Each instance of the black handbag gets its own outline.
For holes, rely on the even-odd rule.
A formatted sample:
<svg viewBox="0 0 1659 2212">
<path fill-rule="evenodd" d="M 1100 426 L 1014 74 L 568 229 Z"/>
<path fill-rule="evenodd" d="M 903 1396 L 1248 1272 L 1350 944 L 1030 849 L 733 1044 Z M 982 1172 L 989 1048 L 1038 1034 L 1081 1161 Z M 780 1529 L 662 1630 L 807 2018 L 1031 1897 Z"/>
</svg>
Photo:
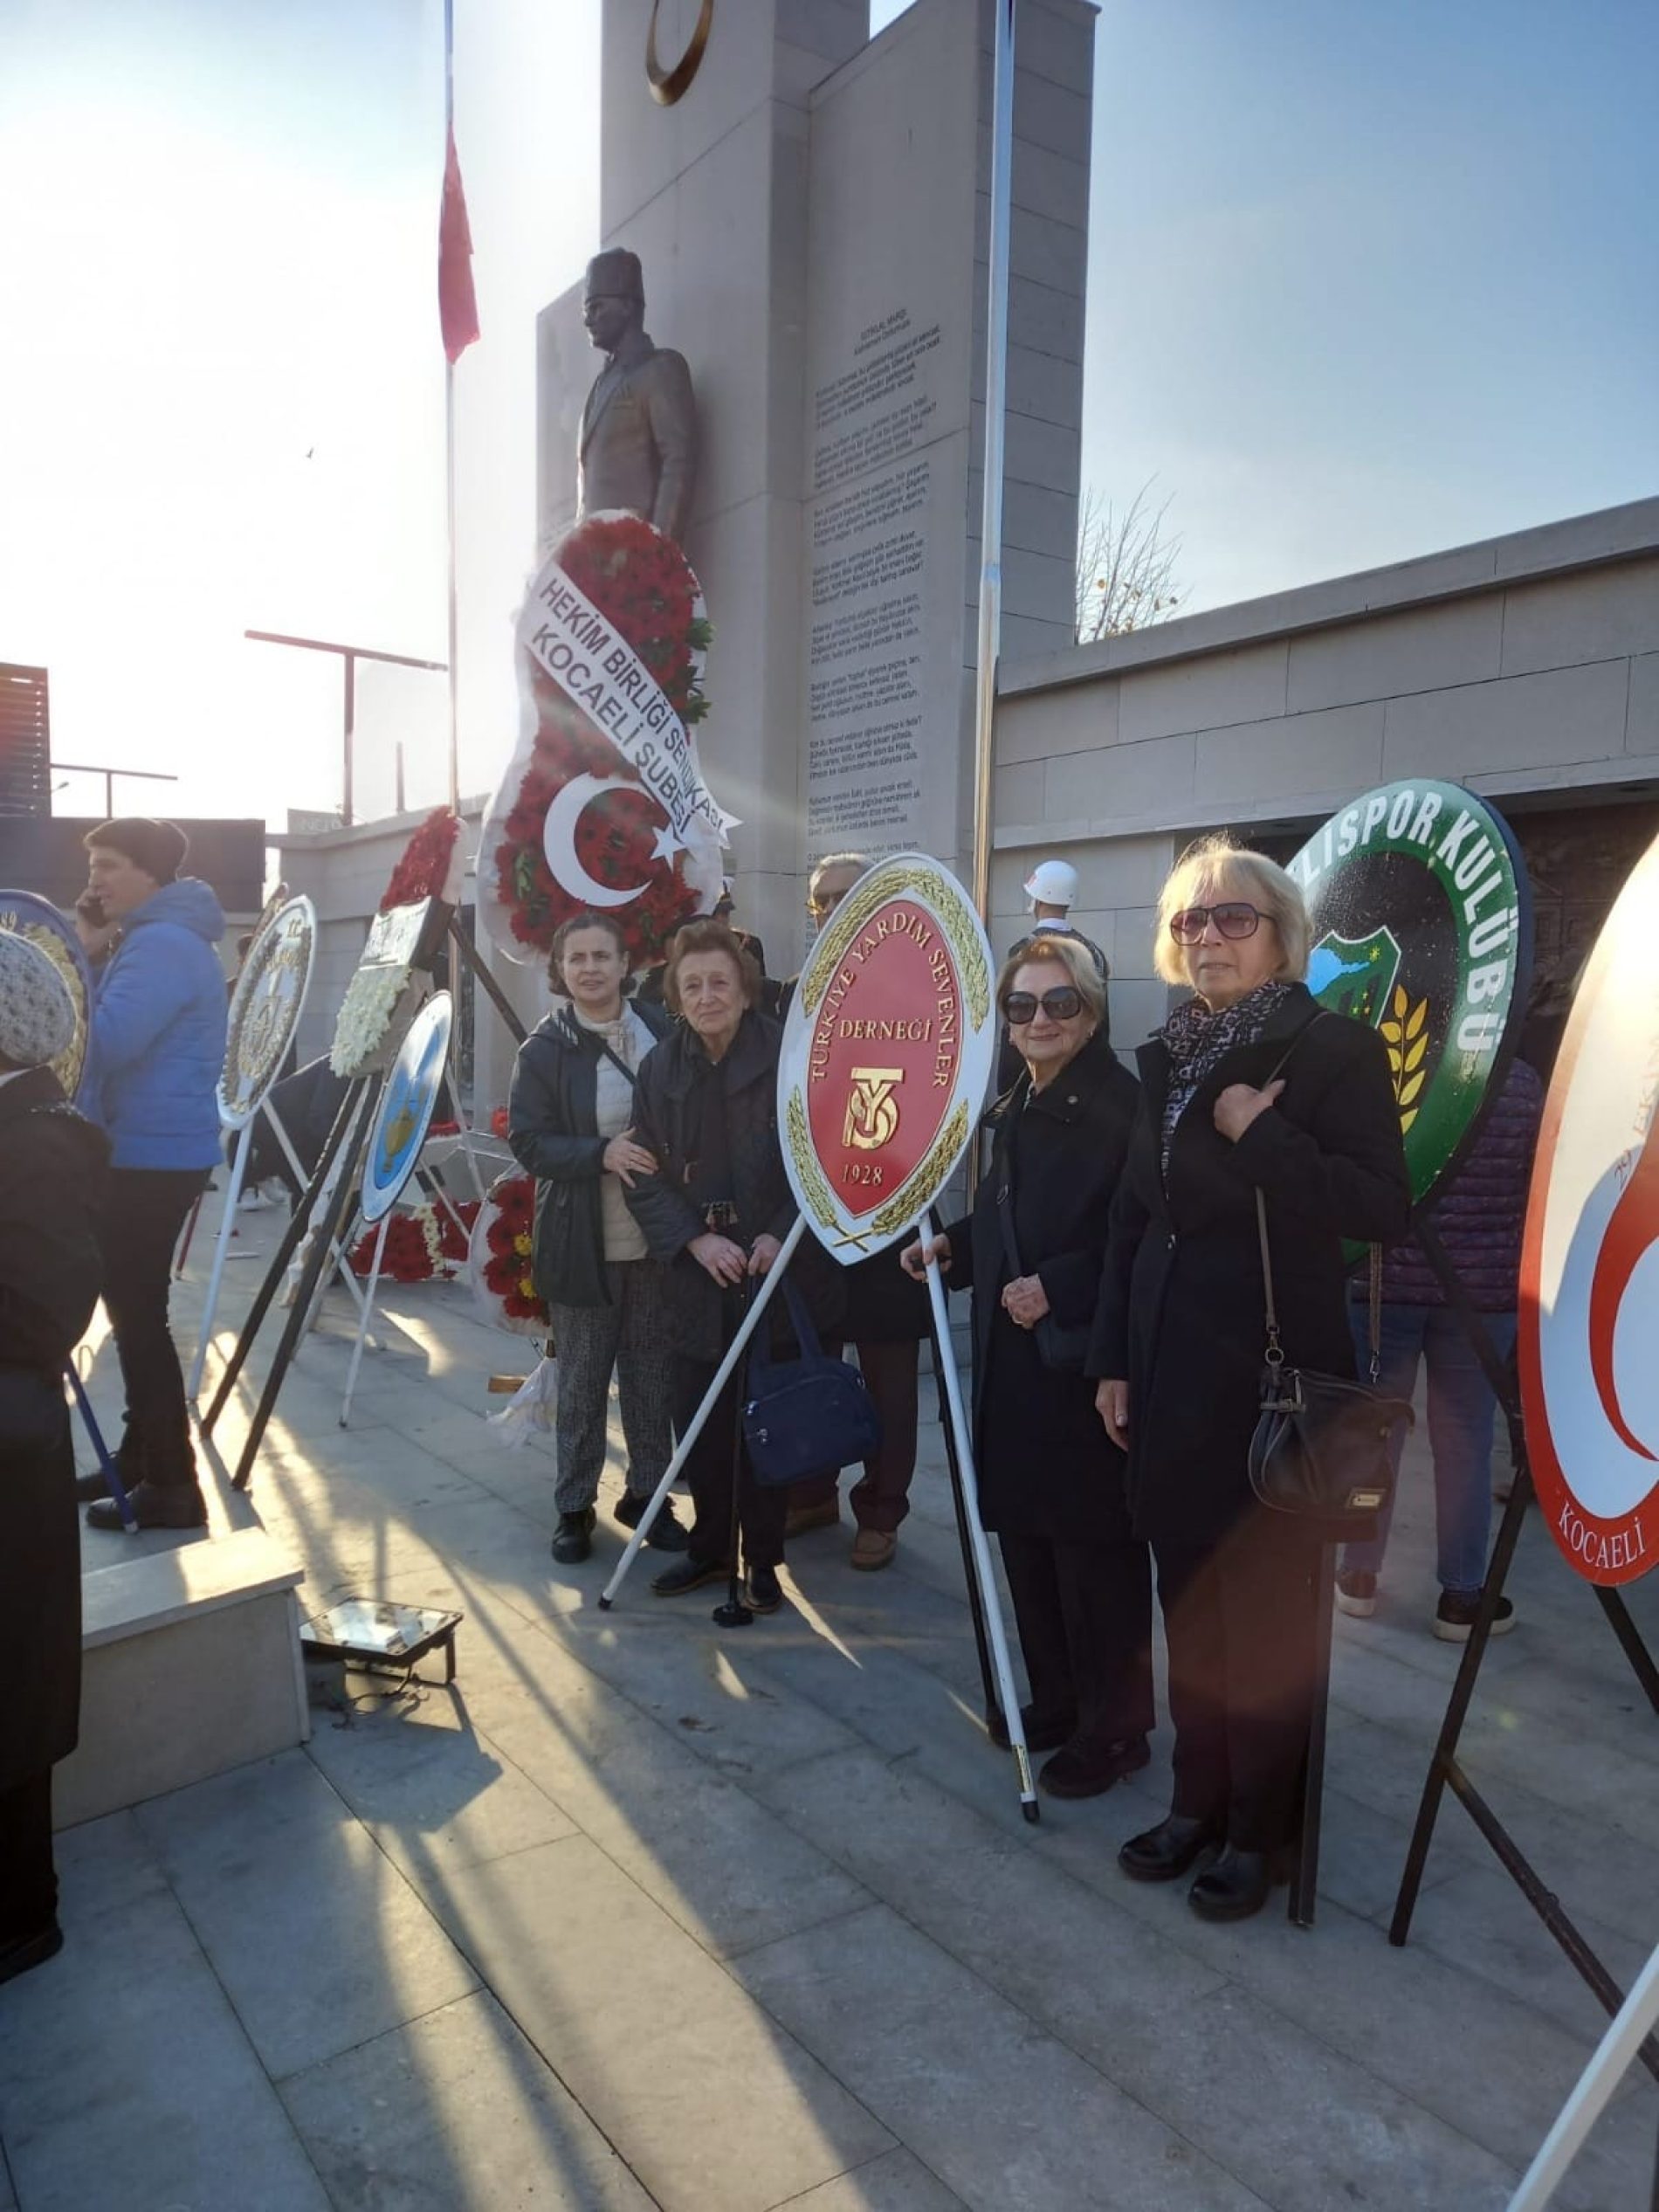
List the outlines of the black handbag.
<svg viewBox="0 0 1659 2212">
<path fill-rule="evenodd" d="M 1092 1338 L 1091 1323 L 1063 1325 L 1050 1312 L 1033 1325 L 1031 1333 L 1042 1367 L 1054 1372 L 1080 1374 Z M 1027 1272 L 1017 1249 L 1013 1223 L 1014 1193 L 1010 1172 L 1006 1171 L 995 1201 L 1002 1244 L 1012 1280 L 1023 1277 Z"/>
<path fill-rule="evenodd" d="M 1370 1252 L 1369 1319 L 1370 1385 L 1288 1365 L 1279 1337 L 1264 1200 L 1258 1187 L 1256 1197 L 1265 1295 L 1266 1345 L 1258 1420 L 1250 1442 L 1248 1465 L 1252 1489 L 1263 1506 L 1319 1526 L 1330 1540 L 1368 1537 L 1394 1491 L 1394 1477 L 1390 1445 L 1395 1429 L 1415 1422 L 1410 1402 L 1377 1391 L 1380 1343 L 1380 1249 L 1373 1244 Z"/>
<path fill-rule="evenodd" d="M 804 1300 L 786 1277 L 781 1287 L 802 1356 L 795 1361 L 774 1361 L 765 1347 L 759 1330 L 749 1359 L 740 1422 L 754 1480 L 764 1485 L 780 1485 L 871 1457 L 880 1443 L 880 1419 L 861 1375 L 845 1361 L 824 1355 Z"/>
</svg>

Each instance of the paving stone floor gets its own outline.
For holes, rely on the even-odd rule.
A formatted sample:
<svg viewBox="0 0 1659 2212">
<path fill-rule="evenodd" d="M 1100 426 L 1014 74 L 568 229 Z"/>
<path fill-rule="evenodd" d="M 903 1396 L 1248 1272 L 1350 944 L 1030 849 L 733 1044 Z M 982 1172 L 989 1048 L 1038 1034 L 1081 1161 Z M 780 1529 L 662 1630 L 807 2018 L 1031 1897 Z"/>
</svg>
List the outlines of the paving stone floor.
<svg viewBox="0 0 1659 2212">
<path fill-rule="evenodd" d="M 722 1634 L 704 1592 L 669 1607 L 648 1595 L 649 1554 L 609 1616 L 594 1601 L 623 1539 L 607 1519 L 588 1567 L 552 1568 L 547 1451 L 502 1451 L 481 1426 L 485 1375 L 521 1362 L 521 1347 L 481 1327 L 460 1286 L 393 1290 L 383 1348 L 368 1357 L 349 1431 L 336 1425 L 348 1347 L 344 1296 L 293 1373 L 246 1500 L 213 1469 L 216 1531 L 258 1519 L 305 1561 L 309 1603 L 357 1591 L 465 1609 L 458 1685 L 406 1697 L 319 1712 L 310 1746 L 89 1824 L 60 1839 L 67 1945 L 59 1960 L 0 1992 L 0 2212 L 306 2212 L 651 2207 L 678 2212 L 1332 2212 L 1332 2208 L 1501 2208 L 1600 2033 L 1602 2015 L 1459 1809 L 1443 1814 L 1410 1945 L 1392 1950 L 1383 1933 L 1456 1653 L 1431 1639 L 1432 1510 L 1424 1449 L 1415 1444 L 1381 1605 L 1371 1622 L 1339 1621 L 1321 1905 L 1311 1933 L 1271 1912 L 1231 1930 L 1198 1923 L 1179 1888 L 1144 1890 L 1119 1876 L 1115 1846 L 1167 1806 L 1167 1731 L 1149 1771 L 1102 1799 L 1021 1820 L 1009 1761 L 988 1745 L 938 1430 L 931 1425 L 897 1564 L 876 1577 L 850 1571 L 845 1528 L 793 1546 L 783 1613 Z M 1467 1765 L 1617 1975 L 1628 1980 L 1659 1933 L 1659 1733 L 1588 1590 L 1568 1575 L 1532 1514 L 1512 1582 L 1521 1624 L 1491 1652 L 1467 1740 Z M 1659 2095 L 1639 2071 L 1624 2085 L 1558 2199 L 1584 2212 L 1632 2212 L 1650 2203 Z M 223 1320 L 246 1304 L 277 1216 L 243 1216 Z M 86 1535 L 89 1561 L 181 1540 Z M 181 1341 L 192 1338 L 205 1258 L 176 1299 Z M 1659 1593 L 1637 1586 L 1632 1609 L 1659 1645 Z M 233 1458 L 247 1402 L 228 1411 L 215 1443 Z M 99 1403 L 114 1396 L 107 1347 L 94 1375 Z"/>
</svg>

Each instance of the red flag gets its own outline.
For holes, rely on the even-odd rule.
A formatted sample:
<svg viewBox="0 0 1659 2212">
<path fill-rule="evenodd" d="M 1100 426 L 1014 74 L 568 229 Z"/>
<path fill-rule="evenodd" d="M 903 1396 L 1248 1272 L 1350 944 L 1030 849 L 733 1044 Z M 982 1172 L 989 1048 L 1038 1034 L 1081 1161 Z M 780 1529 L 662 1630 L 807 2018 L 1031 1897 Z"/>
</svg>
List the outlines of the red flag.
<svg viewBox="0 0 1659 2212">
<path fill-rule="evenodd" d="M 480 334 L 471 260 L 472 249 L 457 151 L 452 128 L 448 136 L 441 209 L 439 238 L 438 291 L 441 328 L 445 355 L 451 365 Z"/>
</svg>

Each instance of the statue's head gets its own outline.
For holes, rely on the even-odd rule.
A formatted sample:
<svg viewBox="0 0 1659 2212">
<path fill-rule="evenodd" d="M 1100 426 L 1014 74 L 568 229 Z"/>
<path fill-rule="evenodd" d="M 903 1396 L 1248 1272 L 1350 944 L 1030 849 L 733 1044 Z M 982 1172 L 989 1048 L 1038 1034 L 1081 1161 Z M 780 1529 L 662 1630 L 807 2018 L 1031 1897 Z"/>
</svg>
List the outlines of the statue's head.
<svg viewBox="0 0 1659 2212">
<path fill-rule="evenodd" d="M 588 265 L 584 281 L 583 320 L 593 345 L 601 351 L 614 352 L 631 331 L 643 327 L 644 299 L 641 265 L 637 256 L 627 249 L 611 249 L 596 255 Z"/>
</svg>

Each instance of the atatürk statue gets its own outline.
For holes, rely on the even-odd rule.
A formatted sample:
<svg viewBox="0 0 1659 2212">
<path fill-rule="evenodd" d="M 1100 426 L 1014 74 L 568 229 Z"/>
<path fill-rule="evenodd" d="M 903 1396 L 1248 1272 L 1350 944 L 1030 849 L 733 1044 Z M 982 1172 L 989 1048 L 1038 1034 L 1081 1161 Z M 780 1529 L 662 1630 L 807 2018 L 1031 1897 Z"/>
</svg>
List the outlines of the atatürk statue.
<svg viewBox="0 0 1659 2212">
<path fill-rule="evenodd" d="M 583 320 L 592 344 L 609 357 L 587 398 L 581 427 L 578 461 L 579 514 L 622 508 L 644 516 L 678 542 L 690 513 L 696 467 L 698 440 L 695 402 L 687 363 L 679 353 L 657 348 L 643 327 L 644 300 L 640 261 L 630 251 L 616 249 L 596 255 L 586 270 Z"/>
</svg>

